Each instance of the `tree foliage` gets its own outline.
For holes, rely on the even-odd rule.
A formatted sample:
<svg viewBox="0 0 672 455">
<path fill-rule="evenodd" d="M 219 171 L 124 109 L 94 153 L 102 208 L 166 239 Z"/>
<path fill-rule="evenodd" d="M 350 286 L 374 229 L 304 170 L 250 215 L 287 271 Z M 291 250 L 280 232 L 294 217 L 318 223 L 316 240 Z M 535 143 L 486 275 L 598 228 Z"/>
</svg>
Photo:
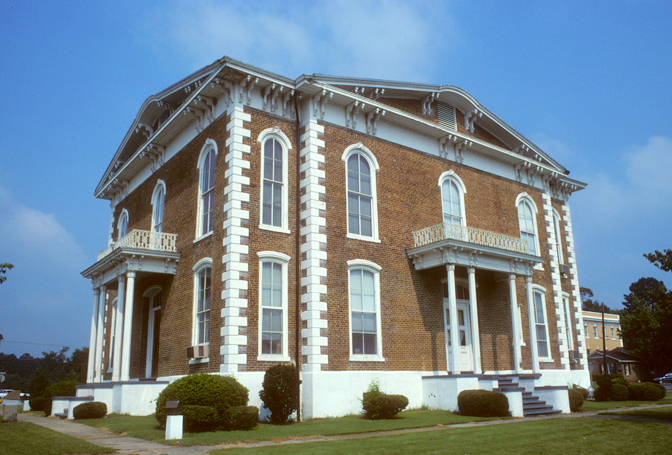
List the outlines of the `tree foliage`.
<svg viewBox="0 0 672 455">
<path fill-rule="evenodd" d="M 672 370 L 672 291 L 668 290 L 663 282 L 657 279 L 649 277 L 639 279 L 630 286 L 630 293 L 624 296 L 623 304 L 625 308 L 621 313 L 621 331 L 625 346 L 635 355 L 642 359 L 656 375 L 664 374 Z M 655 265 L 664 270 L 671 270 L 672 260 L 672 250 L 665 250 L 665 253 L 656 252 L 645 256 Z"/>
<path fill-rule="evenodd" d="M 580 291 L 582 302 L 582 309 L 586 311 L 598 312 L 602 312 L 604 306 L 605 313 L 609 313 L 614 314 L 618 313 L 618 310 L 613 309 L 607 306 L 603 303 L 592 299 L 594 296 L 592 289 L 584 287 L 580 287 Z"/>
<path fill-rule="evenodd" d="M 0 284 L 6 281 L 7 277 L 5 276 L 4 276 L 8 270 L 14 269 L 14 265 L 10 263 L 0 263 Z"/>
</svg>

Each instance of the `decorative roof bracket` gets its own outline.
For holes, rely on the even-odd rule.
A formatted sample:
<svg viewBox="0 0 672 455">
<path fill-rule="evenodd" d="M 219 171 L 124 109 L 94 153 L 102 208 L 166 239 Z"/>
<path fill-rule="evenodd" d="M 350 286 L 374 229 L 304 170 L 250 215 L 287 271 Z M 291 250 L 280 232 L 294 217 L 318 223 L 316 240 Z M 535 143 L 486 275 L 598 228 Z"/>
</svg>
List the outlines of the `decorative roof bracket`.
<svg viewBox="0 0 672 455">
<path fill-rule="evenodd" d="M 136 127 L 135 128 L 135 132 L 143 134 L 143 135 L 145 139 L 146 140 L 154 134 L 154 129 L 150 126 L 146 124 L 138 123 Z"/>
<path fill-rule="evenodd" d="M 196 96 L 192 102 L 192 105 L 202 107 L 203 114 L 204 116 L 204 120 L 214 121 L 215 115 L 216 99 L 202 95 Z M 203 129 L 204 127 L 207 125 L 203 125 Z"/>
<path fill-rule="evenodd" d="M 254 87 L 259 81 L 259 77 L 253 78 L 250 74 L 244 80 L 239 83 L 240 90 L 240 94 L 239 103 L 244 103 L 249 106 L 251 102 L 252 96 L 252 91 Z"/>
<path fill-rule="evenodd" d="M 295 111 L 289 106 L 289 102 L 295 94 L 295 90 L 292 89 L 284 95 L 282 102 L 282 115 L 284 116 L 288 116 L 293 119 L 295 118 Z"/>
<path fill-rule="evenodd" d="M 320 119 L 324 119 L 325 111 L 325 107 L 327 103 L 333 96 L 333 92 L 328 91 L 325 88 L 322 92 L 312 97 L 313 107 L 313 113 L 316 118 L 319 114 Z"/>
<path fill-rule="evenodd" d="M 219 89 L 219 91 L 224 93 L 224 97 L 225 103 L 228 108 L 233 101 L 234 92 L 235 88 L 233 83 L 228 80 L 220 78 L 214 78 L 210 83 L 211 88 Z"/>
<path fill-rule="evenodd" d="M 187 107 L 183 110 L 183 114 L 191 117 L 196 120 L 196 128 L 199 133 L 203 131 L 204 127 L 204 120 L 205 114 L 202 109 L 200 109 L 193 107 Z"/>
<path fill-rule="evenodd" d="M 377 109 L 373 110 L 366 114 L 366 119 L 367 133 L 375 136 L 377 132 L 377 123 L 381 117 L 385 116 L 386 111 L 379 108 L 375 108 Z"/>
<path fill-rule="evenodd" d="M 472 133 L 474 132 L 475 124 L 478 119 L 482 117 L 483 113 L 477 109 L 475 109 L 465 115 L 465 128 Z"/>
<path fill-rule="evenodd" d="M 462 164 L 464 159 L 464 151 L 471 147 L 473 144 L 473 142 L 465 139 L 456 144 L 455 149 L 455 161 L 460 164 Z"/>
<path fill-rule="evenodd" d="M 457 136 L 452 134 L 443 137 L 439 139 L 439 156 L 443 158 L 448 159 L 448 149 L 451 143 L 455 144 L 457 140 Z"/>
<path fill-rule="evenodd" d="M 152 173 L 156 172 L 165 162 L 165 147 L 155 144 L 149 144 L 140 154 L 140 158 L 144 158 L 150 161 L 151 165 L 151 169 Z"/>
<path fill-rule="evenodd" d="M 431 104 L 439 98 L 440 93 L 436 92 L 433 92 L 423 98 L 422 103 L 422 111 L 423 115 L 431 116 L 435 113 L 431 105 Z"/>
<path fill-rule="evenodd" d="M 367 104 L 357 100 L 352 103 L 346 107 L 345 111 L 346 117 L 346 127 L 349 127 L 355 130 L 357 122 L 357 116 L 366 105 Z"/>
</svg>

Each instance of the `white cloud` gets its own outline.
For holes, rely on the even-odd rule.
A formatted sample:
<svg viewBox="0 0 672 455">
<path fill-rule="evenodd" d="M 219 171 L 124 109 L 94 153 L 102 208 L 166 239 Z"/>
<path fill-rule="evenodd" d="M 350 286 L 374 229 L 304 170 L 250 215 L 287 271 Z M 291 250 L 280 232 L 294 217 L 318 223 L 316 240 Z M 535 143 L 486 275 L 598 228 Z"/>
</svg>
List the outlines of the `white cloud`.
<svg viewBox="0 0 672 455">
<path fill-rule="evenodd" d="M 196 3 L 173 3 L 155 10 L 143 25 L 144 31 L 159 52 L 178 52 L 196 68 L 206 65 L 225 55 L 277 72 L 288 77 L 296 77 L 305 73 L 321 73 L 364 77 L 402 79 L 419 82 L 436 82 L 434 71 L 445 56 L 442 50 L 450 48 L 456 34 L 454 22 L 449 14 L 449 3 L 361 0 L 336 0 L 329 2 L 300 2 L 277 6 L 271 2 L 251 2 L 206 0 Z"/>
</svg>

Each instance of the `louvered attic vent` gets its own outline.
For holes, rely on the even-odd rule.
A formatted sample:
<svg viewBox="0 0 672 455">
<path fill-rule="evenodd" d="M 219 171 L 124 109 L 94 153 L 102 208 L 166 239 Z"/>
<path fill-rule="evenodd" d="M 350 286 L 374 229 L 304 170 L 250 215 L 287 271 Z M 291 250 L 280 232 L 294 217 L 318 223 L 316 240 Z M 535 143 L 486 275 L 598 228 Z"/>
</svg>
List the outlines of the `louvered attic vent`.
<svg viewBox="0 0 672 455">
<path fill-rule="evenodd" d="M 442 102 L 437 102 L 437 110 L 438 114 L 439 124 L 445 127 L 455 130 L 457 129 L 456 118 L 456 111 L 454 107 Z"/>
</svg>

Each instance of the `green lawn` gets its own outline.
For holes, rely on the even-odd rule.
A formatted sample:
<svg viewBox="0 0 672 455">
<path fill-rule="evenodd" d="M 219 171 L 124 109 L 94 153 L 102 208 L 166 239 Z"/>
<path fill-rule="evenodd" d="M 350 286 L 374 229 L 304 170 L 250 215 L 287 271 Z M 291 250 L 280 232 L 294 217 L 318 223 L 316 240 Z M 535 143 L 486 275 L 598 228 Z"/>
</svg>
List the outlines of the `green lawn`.
<svg viewBox="0 0 672 455">
<path fill-rule="evenodd" d="M 609 409 L 613 409 L 627 407 L 637 407 L 647 405 L 672 405 L 672 394 L 668 394 L 666 397 L 658 401 L 607 401 L 603 402 L 585 401 L 581 409 L 582 412 L 600 411 Z"/>
<path fill-rule="evenodd" d="M 642 409 L 627 411 L 618 411 L 604 412 L 600 414 L 608 415 L 619 415 L 632 416 L 647 417 L 652 418 L 672 421 L 672 406 L 666 406 L 668 407 L 646 409 Z"/>
<path fill-rule="evenodd" d="M 549 420 L 516 422 L 490 426 L 454 429 L 362 439 L 306 443 L 254 448 L 253 454 L 339 454 L 350 453 L 378 455 L 409 454 L 487 454 L 546 455 L 587 454 L 594 455 L 605 454 L 610 455 L 644 453 L 648 454 L 669 453 L 672 436 L 672 426 L 648 422 L 607 419 L 581 418 L 562 418 Z M 250 449 L 222 449 L 211 451 L 211 455 L 251 454 Z"/>
<path fill-rule="evenodd" d="M 112 415 L 104 419 L 92 419 L 80 422 L 93 426 L 106 429 L 110 431 L 157 442 L 174 445 L 202 445 L 233 442 L 299 438 L 360 433 L 453 424 L 489 420 L 488 418 L 470 417 L 457 415 L 449 411 L 411 410 L 400 413 L 398 418 L 390 420 L 367 420 L 358 415 L 327 419 L 315 419 L 294 424 L 281 426 L 266 424 L 261 424 L 255 429 L 248 431 L 193 433 L 185 433 L 184 438 L 178 441 L 164 441 L 165 430 L 161 430 L 153 416 L 139 417 Z"/>
<path fill-rule="evenodd" d="M 27 422 L 1 422 L 0 427 L 0 455 L 33 455 L 37 454 L 44 455 L 89 454 L 98 454 L 115 452 L 113 449 L 105 448 L 71 436 L 65 435 L 49 429 Z"/>
</svg>

